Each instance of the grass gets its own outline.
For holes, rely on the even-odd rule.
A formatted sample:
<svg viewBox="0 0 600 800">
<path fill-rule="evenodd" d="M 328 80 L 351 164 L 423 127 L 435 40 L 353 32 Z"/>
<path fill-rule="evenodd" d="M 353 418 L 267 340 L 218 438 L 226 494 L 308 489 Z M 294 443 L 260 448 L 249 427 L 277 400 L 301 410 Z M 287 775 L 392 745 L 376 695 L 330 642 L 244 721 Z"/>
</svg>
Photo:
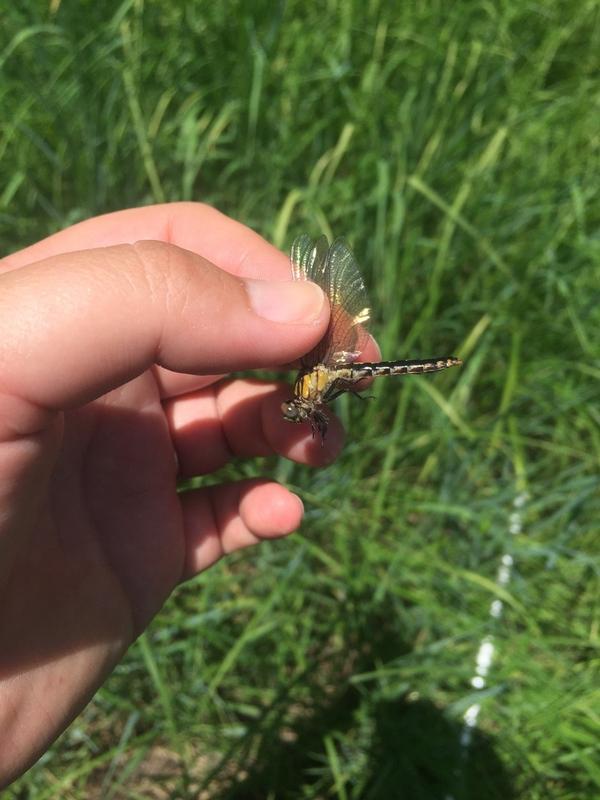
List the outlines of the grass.
<svg viewBox="0 0 600 800">
<path fill-rule="evenodd" d="M 320 473 L 274 460 L 235 465 L 216 477 L 272 473 L 302 493 L 308 510 L 301 534 L 229 559 L 177 591 L 145 636 L 133 647 L 91 704 L 45 757 L 10 790 L 15 798 L 326 798 L 456 798 L 595 798 L 599 796 L 598 602 L 600 302 L 598 83 L 599 10 L 592 0 L 394 3 L 335 0 L 325 3 L 72 3 L 30 1 L 4 10 L 0 42 L 0 245 L 8 252 L 85 217 L 117 208 L 164 200 L 203 199 L 245 222 L 285 249 L 300 231 L 348 236 L 368 277 L 384 357 L 408 357 L 457 350 L 466 366 L 431 379 L 379 382 L 368 405 L 341 401 L 338 408 L 352 435 L 340 461 Z M 476 652 L 486 636 L 497 649 L 483 690 L 472 688 Z M 476 702 L 481 708 L 470 746 L 462 744 L 464 712 Z M 502 554 L 514 559 L 509 583 L 497 575 Z M 504 603 L 500 618 L 489 614 L 493 600 Z"/>
</svg>

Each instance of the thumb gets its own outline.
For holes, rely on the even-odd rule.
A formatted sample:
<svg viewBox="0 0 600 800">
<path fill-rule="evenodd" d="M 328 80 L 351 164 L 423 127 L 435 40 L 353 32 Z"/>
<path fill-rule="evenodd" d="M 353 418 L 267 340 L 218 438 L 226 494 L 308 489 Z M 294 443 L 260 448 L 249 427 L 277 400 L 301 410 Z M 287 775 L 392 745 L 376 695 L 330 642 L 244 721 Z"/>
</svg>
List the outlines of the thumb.
<svg viewBox="0 0 600 800">
<path fill-rule="evenodd" d="M 145 241 L 132 245 L 122 245 L 62 254 L 0 275 L 0 395 L 17 397 L 50 411 L 82 404 L 133 378 L 155 363 L 174 371 L 213 374 L 234 370 L 278 365 L 292 361 L 315 345 L 326 329 L 329 312 L 322 291 L 310 282 L 241 280 L 189 251 L 161 242 Z"/>
</svg>

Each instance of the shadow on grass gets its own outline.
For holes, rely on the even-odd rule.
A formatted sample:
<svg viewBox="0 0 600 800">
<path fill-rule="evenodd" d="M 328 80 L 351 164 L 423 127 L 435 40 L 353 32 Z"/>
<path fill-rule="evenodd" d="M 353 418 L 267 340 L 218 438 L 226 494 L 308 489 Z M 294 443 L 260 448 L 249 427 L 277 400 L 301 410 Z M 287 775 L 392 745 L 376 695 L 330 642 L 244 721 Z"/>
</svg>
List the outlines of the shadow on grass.
<svg viewBox="0 0 600 800">
<path fill-rule="evenodd" d="M 294 685 L 288 686 L 249 730 L 246 758 L 236 762 L 242 775 L 224 785 L 214 772 L 210 796 L 216 800 L 263 800 L 267 798 L 317 798 L 329 796 L 366 800 L 435 800 L 509 800 L 516 796 L 510 780 L 489 738 L 475 730 L 469 749 L 461 745 L 462 721 L 450 719 L 429 700 L 408 700 L 407 693 L 391 700 L 378 696 L 365 685 L 350 683 L 350 676 L 370 671 L 409 651 L 380 618 L 362 619 L 362 626 L 351 631 L 343 653 L 315 659 L 313 665 L 294 682 L 310 686 L 311 700 L 303 707 L 294 702 Z M 341 779 L 335 784 L 325 742 L 328 738 L 337 755 Z M 221 761 L 221 769 L 227 772 L 231 765 Z"/>
</svg>

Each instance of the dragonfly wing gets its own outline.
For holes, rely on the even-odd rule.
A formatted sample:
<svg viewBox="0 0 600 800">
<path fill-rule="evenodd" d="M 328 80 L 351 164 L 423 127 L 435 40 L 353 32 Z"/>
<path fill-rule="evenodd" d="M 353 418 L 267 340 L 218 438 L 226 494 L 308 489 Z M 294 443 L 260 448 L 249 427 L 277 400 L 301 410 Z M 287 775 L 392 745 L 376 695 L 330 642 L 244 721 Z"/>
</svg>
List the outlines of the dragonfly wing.
<svg viewBox="0 0 600 800">
<path fill-rule="evenodd" d="M 293 280 L 313 281 L 323 288 L 323 276 L 326 265 L 329 246 L 327 238 L 322 236 L 314 242 L 309 236 L 305 234 L 296 238 L 292 244 L 291 257 Z"/>
<path fill-rule="evenodd" d="M 315 348 L 303 358 L 303 367 L 311 367 L 318 363 L 335 364 L 351 362 L 360 354 L 368 337 L 368 325 L 370 317 L 370 307 L 367 291 L 357 262 L 348 244 L 342 239 L 336 239 L 329 248 L 326 237 L 322 236 L 314 242 L 307 235 L 302 235 L 293 242 L 291 254 L 293 276 L 295 280 L 310 280 L 318 284 L 326 293 L 330 304 L 330 319 L 328 328 L 323 338 Z"/>
<path fill-rule="evenodd" d="M 340 363 L 355 360 L 364 347 L 368 338 L 368 328 L 371 312 L 368 295 L 360 269 L 348 244 L 342 239 L 336 239 L 329 249 L 327 270 L 330 284 L 328 295 L 331 307 L 331 314 L 328 332 L 329 340 L 325 358 L 327 362 Z"/>
</svg>

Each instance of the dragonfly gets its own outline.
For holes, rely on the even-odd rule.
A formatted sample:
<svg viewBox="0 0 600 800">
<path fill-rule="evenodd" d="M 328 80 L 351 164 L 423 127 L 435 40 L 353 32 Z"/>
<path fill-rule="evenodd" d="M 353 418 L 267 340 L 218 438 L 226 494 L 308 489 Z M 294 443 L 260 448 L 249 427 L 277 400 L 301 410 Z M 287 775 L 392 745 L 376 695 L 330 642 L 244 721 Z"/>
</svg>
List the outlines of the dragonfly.
<svg viewBox="0 0 600 800">
<path fill-rule="evenodd" d="M 324 444 L 329 421 L 327 405 L 346 391 L 359 396 L 358 384 L 365 379 L 383 376 L 430 373 L 461 365 L 462 361 L 454 356 L 390 361 L 362 362 L 357 360 L 369 339 L 369 324 L 371 313 L 367 290 L 359 267 L 352 251 L 344 239 L 336 239 L 330 246 L 326 236 L 313 240 L 305 233 L 294 240 L 291 250 L 291 264 L 293 280 L 314 281 L 327 295 L 330 306 L 330 320 L 325 334 L 316 347 L 304 356 L 294 384 L 294 396 L 280 405 L 283 418 L 291 423 L 307 423 L 311 426 L 313 437 L 318 434 Z"/>
</svg>

